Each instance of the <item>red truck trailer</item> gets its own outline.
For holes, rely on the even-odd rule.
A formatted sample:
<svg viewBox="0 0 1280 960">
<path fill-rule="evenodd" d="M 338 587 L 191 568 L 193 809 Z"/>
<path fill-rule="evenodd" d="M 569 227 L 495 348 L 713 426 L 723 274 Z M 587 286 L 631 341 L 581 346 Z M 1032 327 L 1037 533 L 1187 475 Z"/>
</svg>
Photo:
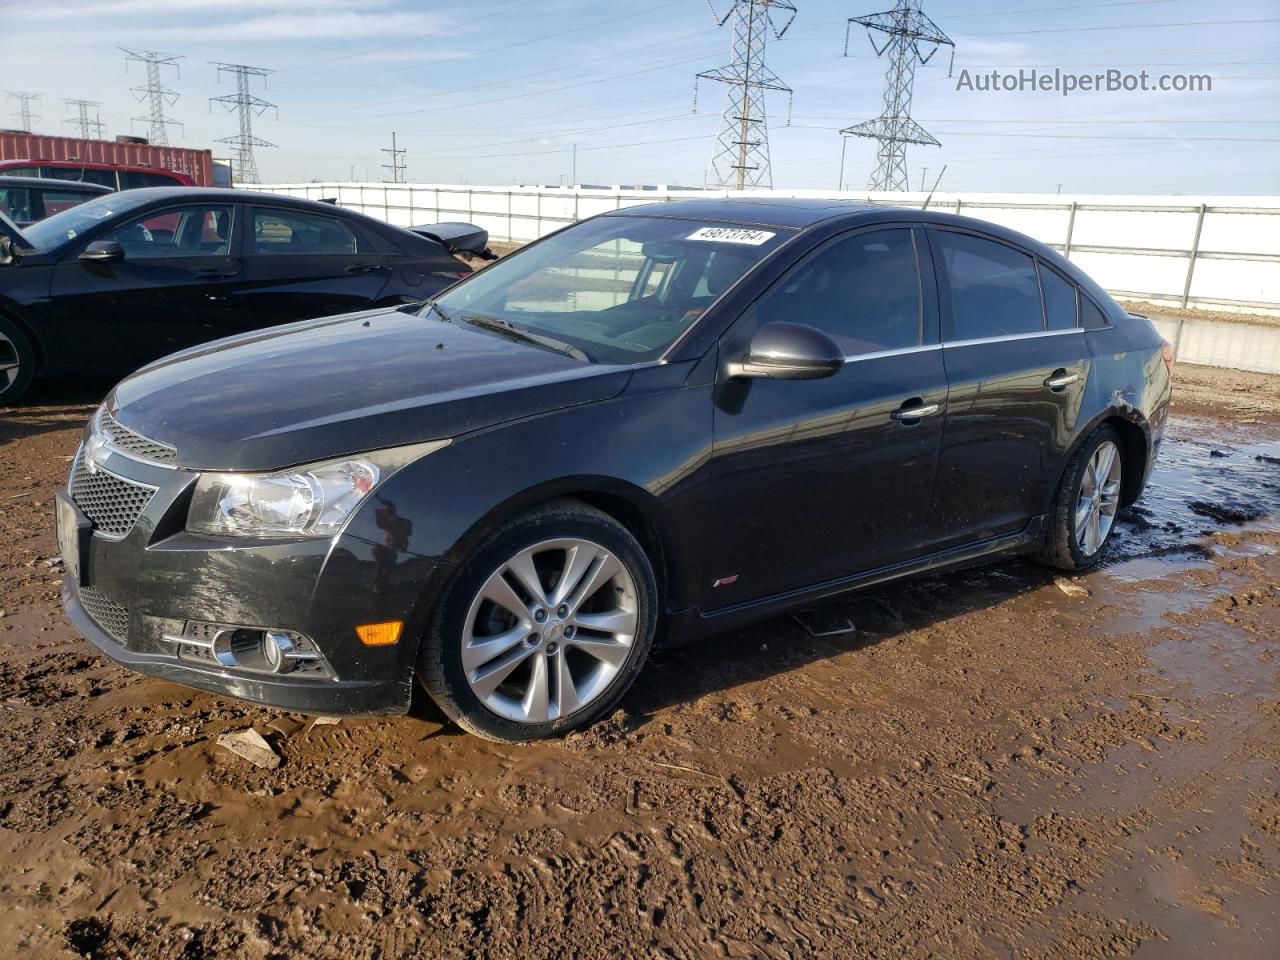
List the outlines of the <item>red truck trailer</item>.
<svg viewBox="0 0 1280 960">
<path fill-rule="evenodd" d="M 120 137 L 115 140 L 94 140 L 36 134 L 19 131 L 0 131 L 0 173 L 24 171 L 26 166 L 39 166 L 41 162 L 64 169 L 69 165 L 80 165 L 86 170 L 132 170 L 138 172 L 137 183 L 130 183 L 121 175 L 119 184 L 104 184 L 122 187 L 148 185 L 146 171 L 167 171 L 178 174 L 181 182 L 201 186 L 215 186 L 212 153 L 208 150 L 153 145 L 140 138 Z M 74 177 L 59 173 L 63 179 L 87 179 L 97 183 L 101 178 L 92 176 Z"/>
</svg>

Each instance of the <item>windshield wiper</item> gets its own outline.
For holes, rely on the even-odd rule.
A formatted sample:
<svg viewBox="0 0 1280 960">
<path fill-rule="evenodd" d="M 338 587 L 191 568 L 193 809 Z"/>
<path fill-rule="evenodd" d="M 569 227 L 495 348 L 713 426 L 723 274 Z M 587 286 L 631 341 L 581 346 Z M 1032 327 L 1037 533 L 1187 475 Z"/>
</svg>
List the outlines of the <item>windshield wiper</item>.
<svg viewBox="0 0 1280 960">
<path fill-rule="evenodd" d="M 441 320 L 447 323 L 451 323 L 452 319 L 447 315 L 434 299 L 426 300 L 426 305 L 428 313 L 435 312 Z M 416 306 L 420 309 L 424 305 L 420 304 Z"/>
<path fill-rule="evenodd" d="M 473 314 L 460 317 L 465 322 L 507 335 L 511 338 L 547 348 L 584 362 L 594 362 L 593 358 L 580 348 L 548 336 L 534 332 L 501 318 Z"/>
</svg>

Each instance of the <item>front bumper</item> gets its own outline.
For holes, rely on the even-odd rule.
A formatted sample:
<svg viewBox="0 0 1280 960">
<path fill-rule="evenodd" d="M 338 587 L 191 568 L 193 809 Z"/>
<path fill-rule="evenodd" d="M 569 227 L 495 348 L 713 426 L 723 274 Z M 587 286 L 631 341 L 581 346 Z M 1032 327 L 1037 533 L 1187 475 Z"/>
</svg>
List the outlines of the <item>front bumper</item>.
<svg viewBox="0 0 1280 960">
<path fill-rule="evenodd" d="M 104 536 L 101 528 L 88 537 L 77 563 L 84 577 L 65 577 L 62 597 L 68 620 L 105 655 L 126 668 L 210 692 L 291 711 L 320 714 L 403 713 L 409 708 L 421 618 L 447 570 L 431 559 L 345 534 L 331 540 L 230 541 L 191 536 L 185 532 L 185 515 L 196 473 L 152 465 L 110 452 L 96 467 L 155 490 L 124 536 Z M 246 629 L 291 631 L 308 637 L 328 668 L 321 674 L 271 674 L 193 661 L 173 639 L 200 623 L 230 625 Z M 355 632 L 356 625 L 403 621 L 398 644 L 365 647 Z"/>
</svg>

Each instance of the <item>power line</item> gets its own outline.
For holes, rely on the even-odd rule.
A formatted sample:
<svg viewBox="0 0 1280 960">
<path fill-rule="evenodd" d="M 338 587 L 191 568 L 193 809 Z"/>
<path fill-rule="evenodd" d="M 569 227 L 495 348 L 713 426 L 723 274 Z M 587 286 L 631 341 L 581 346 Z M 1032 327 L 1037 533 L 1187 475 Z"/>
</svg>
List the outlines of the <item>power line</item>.
<svg viewBox="0 0 1280 960">
<path fill-rule="evenodd" d="M 220 102 L 228 112 L 235 110 L 239 117 L 239 131 L 237 135 L 220 139 L 216 142 L 230 144 L 234 150 L 233 174 L 236 181 L 244 183 L 259 183 L 254 147 L 274 147 L 274 144 L 254 136 L 252 130 L 252 118 L 256 115 L 262 115 L 267 109 L 276 109 L 276 105 L 253 95 L 250 89 L 250 80 L 253 76 L 262 78 L 265 86 L 265 78 L 275 71 L 246 65 L 212 62 L 216 68 L 219 79 L 224 71 L 232 74 L 236 77 L 237 94 L 210 98 L 210 105 Z"/>
<path fill-rule="evenodd" d="M 772 187 L 772 179 L 764 98 L 765 91 L 786 93 L 790 99 L 792 91 L 765 63 L 765 51 L 769 32 L 780 40 L 795 19 L 797 8 L 787 0 L 735 0 L 727 13 L 720 17 L 712 2 L 707 1 L 720 26 L 733 19 L 732 62 L 727 66 L 697 73 L 695 82 L 694 111 L 697 112 L 697 78 L 726 84 L 729 88 L 720 131 L 705 181 L 706 185 L 744 190 L 748 187 Z M 774 10 L 780 10 L 785 18 L 781 23 L 774 20 Z"/>
<path fill-rule="evenodd" d="M 18 123 L 20 129 L 26 132 L 32 132 L 36 121 L 41 119 L 38 115 L 34 115 L 31 110 L 31 105 L 39 101 L 42 95 L 38 93 L 25 91 L 6 91 L 7 96 L 18 101 L 18 109 L 11 115 Z"/>
<path fill-rule="evenodd" d="M 849 19 L 846 28 L 845 56 L 848 54 L 849 32 L 854 23 L 864 27 L 878 57 L 888 54 L 882 112 L 879 118 L 850 126 L 840 131 L 842 136 L 858 136 L 878 140 L 877 161 L 868 185 L 869 190 L 909 191 L 906 157 L 906 144 L 941 146 L 940 142 L 910 117 L 916 63 L 926 65 L 942 45 L 954 47 L 953 41 L 927 17 L 913 0 L 898 0 L 893 10 Z M 886 35 L 883 44 L 877 44 L 876 32 Z M 921 48 L 922 44 L 929 49 L 926 54 Z"/>
<path fill-rule="evenodd" d="M 181 122 L 165 118 L 165 107 L 174 105 L 179 98 L 179 94 L 164 87 L 160 75 L 160 67 L 172 66 L 180 78 L 180 69 L 177 63 L 182 57 L 149 50 L 137 51 L 126 48 L 120 48 L 126 55 L 126 71 L 128 63 L 136 61 L 146 66 L 146 85 L 130 88 L 140 102 L 148 102 L 149 116 L 133 118 L 133 123 L 144 122 L 149 126 L 148 139 L 152 144 L 169 145 L 167 126 L 172 125 L 182 126 Z"/>
<path fill-rule="evenodd" d="M 404 148 L 397 149 L 396 134 L 393 130 L 390 148 L 382 148 L 381 152 L 389 154 L 390 163 L 382 165 L 383 169 L 389 171 L 391 175 L 390 183 L 404 183 L 406 167 L 403 158 L 406 152 Z"/>
<path fill-rule="evenodd" d="M 80 139 L 101 139 L 105 125 L 99 120 L 97 108 L 101 107 L 101 102 L 79 99 L 64 99 L 64 104 L 76 110 L 78 115 L 74 118 L 68 118 L 63 121 L 64 124 L 71 124 L 77 127 Z M 90 119 L 90 109 L 94 113 Z"/>
</svg>

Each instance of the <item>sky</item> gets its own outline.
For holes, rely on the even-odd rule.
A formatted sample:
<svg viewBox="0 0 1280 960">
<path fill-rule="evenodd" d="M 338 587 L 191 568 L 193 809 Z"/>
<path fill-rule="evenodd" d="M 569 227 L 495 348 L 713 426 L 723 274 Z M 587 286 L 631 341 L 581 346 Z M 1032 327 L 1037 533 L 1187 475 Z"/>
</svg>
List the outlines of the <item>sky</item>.
<svg viewBox="0 0 1280 960">
<path fill-rule="evenodd" d="M 180 97 L 167 111 L 184 125 L 171 131 L 173 145 L 213 148 L 215 157 L 229 155 L 215 140 L 237 133 L 237 118 L 208 99 L 235 91 L 210 61 L 248 64 L 275 71 L 252 91 L 278 107 L 254 118 L 254 134 L 277 146 L 256 151 L 262 183 L 385 178 L 392 132 L 403 149 L 408 181 L 486 184 L 578 183 L 703 185 L 727 89 L 702 81 L 694 101 L 696 72 L 728 64 L 732 37 L 711 13 L 728 11 L 731 0 L 474 0 L 466 4 L 391 0 L 1 0 L 0 63 L 5 63 L 5 89 L 39 92 L 37 132 L 71 134 L 65 98 L 95 99 L 109 135 L 146 132 L 145 110 L 131 91 L 145 75 L 119 48 L 154 50 L 184 58 L 162 78 Z M 1214 4 L 1184 0 L 925 0 L 924 11 L 956 44 L 917 68 L 912 116 L 943 145 L 908 150 L 911 186 L 932 185 L 945 164 L 942 191 L 1280 195 L 1280 2 L 1259 0 Z M 833 189 L 841 183 L 842 128 L 879 115 L 886 69 L 860 26 L 846 34 L 847 18 L 887 8 L 892 0 L 795 0 L 799 13 L 781 40 L 769 38 L 767 65 L 795 91 L 791 102 L 781 92 L 767 96 L 774 187 Z M 965 76 L 1033 69 L 1091 74 L 1113 68 L 1129 73 L 1210 75 L 1211 91 L 1057 92 L 957 89 Z M 874 141 L 848 138 L 842 182 L 851 189 L 865 188 L 874 163 Z M 18 104 L 4 97 L 0 111 L 10 115 Z"/>
</svg>

